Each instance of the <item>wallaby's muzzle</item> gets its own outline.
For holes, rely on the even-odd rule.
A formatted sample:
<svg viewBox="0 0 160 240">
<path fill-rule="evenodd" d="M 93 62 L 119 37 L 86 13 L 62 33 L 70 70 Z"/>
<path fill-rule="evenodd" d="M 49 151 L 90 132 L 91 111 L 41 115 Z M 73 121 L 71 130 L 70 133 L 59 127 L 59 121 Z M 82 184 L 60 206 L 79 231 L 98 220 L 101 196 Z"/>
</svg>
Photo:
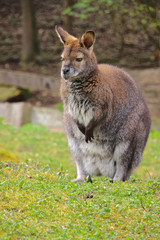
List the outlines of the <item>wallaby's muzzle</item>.
<svg viewBox="0 0 160 240">
<path fill-rule="evenodd" d="M 69 78 L 71 73 L 70 69 L 72 69 L 68 66 L 64 66 L 63 68 L 62 66 L 61 73 L 62 78 L 67 79 Z"/>
</svg>

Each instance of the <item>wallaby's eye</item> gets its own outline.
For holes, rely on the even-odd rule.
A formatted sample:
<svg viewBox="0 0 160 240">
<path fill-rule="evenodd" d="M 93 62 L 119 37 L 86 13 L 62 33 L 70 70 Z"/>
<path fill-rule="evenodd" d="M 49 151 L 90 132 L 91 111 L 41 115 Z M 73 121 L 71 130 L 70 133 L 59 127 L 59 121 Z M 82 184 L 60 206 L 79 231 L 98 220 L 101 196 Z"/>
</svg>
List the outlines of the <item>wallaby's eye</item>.
<svg viewBox="0 0 160 240">
<path fill-rule="evenodd" d="M 61 57 L 61 61 L 64 61 L 64 59 L 65 58 Z"/>
<path fill-rule="evenodd" d="M 76 58 L 77 63 L 78 62 L 81 62 L 82 60 L 82 58 Z"/>
</svg>

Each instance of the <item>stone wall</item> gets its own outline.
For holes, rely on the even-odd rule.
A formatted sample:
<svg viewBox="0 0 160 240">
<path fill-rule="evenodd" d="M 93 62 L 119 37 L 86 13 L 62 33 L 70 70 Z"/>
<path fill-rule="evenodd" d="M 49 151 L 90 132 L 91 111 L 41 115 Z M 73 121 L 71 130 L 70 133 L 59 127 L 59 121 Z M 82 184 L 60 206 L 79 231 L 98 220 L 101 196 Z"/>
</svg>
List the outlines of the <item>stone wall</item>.
<svg viewBox="0 0 160 240">
<path fill-rule="evenodd" d="M 48 127 L 57 129 L 62 128 L 63 128 L 62 118 L 63 113 L 59 111 L 59 110 L 55 108 L 37 107 L 33 106 L 29 103 L 21 102 L 17 103 L 0 103 L 0 117 L 2 117 L 9 123 L 16 127 L 19 127 L 27 123 L 41 124 Z"/>
</svg>

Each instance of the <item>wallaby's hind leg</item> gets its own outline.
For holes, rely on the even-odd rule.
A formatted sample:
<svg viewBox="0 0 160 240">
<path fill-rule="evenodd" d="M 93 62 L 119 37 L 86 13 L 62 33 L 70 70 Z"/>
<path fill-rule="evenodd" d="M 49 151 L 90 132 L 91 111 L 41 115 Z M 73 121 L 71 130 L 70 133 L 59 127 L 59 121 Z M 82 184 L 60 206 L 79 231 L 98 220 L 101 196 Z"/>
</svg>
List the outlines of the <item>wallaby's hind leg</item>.
<svg viewBox="0 0 160 240">
<path fill-rule="evenodd" d="M 116 180 L 124 181 L 126 177 L 128 168 L 128 157 L 126 153 L 128 152 L 129 146 L 129 142 L 123 142 L 119 144 L 118 144 L 115 149 L 113 157 L 115 162 L 116 167 L 116 171 L 114 176 L 113 181 Z"/>
<path fill-rule="evenodd" d="M 79 182 L 83 183 L 85 180 L 85 179 L 88 175 L 88 173 L 84 170 L 81 160 L 80 162 L 78 158 L 77 157 L 75 161 L 77 173 L 77 178 L 72 180 L 72 182 L 77 183 L 75 182 Z"/>
<path fill-rule="evenodd" d="M 72 182 L 84 182 L 86 177 L 88 176 L 88 174 L 85 170 L 83 165 L 83 161 L 80 156 L 82 155 L 79 153 L 79 156 L 71 151 L 71 154 L 74 161 L 76 165 L 77 176 L 76 179 L 73 179 Z"/>
<path fill-rule="evenodd" d="M 137 168 L 141 161 L 142 157 L 142 149 L 141 152 L 137 152 L 139 151 L 139 147 L 135 150 L 133 158 L 131 161 L 132 161 L 130 166 L 129 167 L 128 172 L 127 170 L 126 179 L 124 180 L 128 181 L 136 168 Z"/>
<path fill-rule="evenodd" d="M 124 181 L 129 180 L 129 179 L 132 174 L 134 170 L 139 164 L 141 162 L 142 154 L 142 150 L 139 145 L 138 148 L 136 143 L 132 141 L 129 145 L 125 152 L 120 156 L 119 157 L 116 161 L 116 172 L 114 177 L 113 180 L 117 180 Z"/>
<path fill-rule="evenodd" d="M 137 126 L 136 133 L 134 139 L 134 151 L 132 155 L 131 164 L 129 166 L 126 178 L 126 180 L 129 180 L 133 172 L 137 167 L 140 164 L 142 157 L 145 146 L 149 135 L 150 124 L 150 120 L 147 114 L 145 114 L 144 113 L 143 118 L 139 123 L 138 128 Z"/>
<path fill-rule="evenodd" d="M 120 163 L 116 165 L 117 169 L 116 167 L 116 172 L 114 177 L 113 180 L 113 181 L 117 180 L 121 181 L 125 181 L 126 179 L 126 168 L 125 170 L 124 166 L 120 165 L 122 164 Z"/>
<path fill-rule="evenodd" d="M 114 177 L 113 180 L 119 180 L 124 181 L 129 180 L 133 172 L 141 162 L 143 152 L 145 147 L 149 132 L 146 128 L 143 121 L 140 121 L 132 140 L 128 145 L 128 148 L 124 151 L 122 153 L 118 159 L 118 154 L 116 157 L 116 172 Z"/>
<path fill-rule="evenodd" d="M 69 138 L 68 136 L 68 145 L 69 145 L 72 158 L 75 163 L 77 172 L 77 178 L 72 180 L 72 182 L 84 182 L 86 177 L 89 175 L 84 168 L 83 159 L 83 155 L 80 149 L 79 148 L 78 144 L 75 139 L 70 136 Z"/>
</svg>

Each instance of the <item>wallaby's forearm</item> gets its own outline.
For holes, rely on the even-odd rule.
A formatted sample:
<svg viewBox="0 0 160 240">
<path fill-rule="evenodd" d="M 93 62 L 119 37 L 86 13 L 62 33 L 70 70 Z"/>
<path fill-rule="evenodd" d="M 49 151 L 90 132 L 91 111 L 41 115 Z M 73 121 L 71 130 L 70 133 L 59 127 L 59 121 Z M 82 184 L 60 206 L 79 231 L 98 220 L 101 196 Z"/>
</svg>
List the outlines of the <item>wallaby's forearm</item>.
<svg viewBox="0 0 160 240">
<path fill-rule="evenodd" d="M 106 120 L 110 117 L 111 113 L 111 107 L 112 106 L 108 107 L 108 111 L 102 111 L 102 109 L 96 108 L 94 110 L 94 115 L 93 117 L 86 127 L 82 124 L 77 121 L 78 122 L 76 122 L 79 129 L 85 136 L 85 141 L 88 143 L 90 140 L 91 142 L 94 137 L 93 132 L 96 126 L 97 127 L 105 118 Z"/>
</svg>

